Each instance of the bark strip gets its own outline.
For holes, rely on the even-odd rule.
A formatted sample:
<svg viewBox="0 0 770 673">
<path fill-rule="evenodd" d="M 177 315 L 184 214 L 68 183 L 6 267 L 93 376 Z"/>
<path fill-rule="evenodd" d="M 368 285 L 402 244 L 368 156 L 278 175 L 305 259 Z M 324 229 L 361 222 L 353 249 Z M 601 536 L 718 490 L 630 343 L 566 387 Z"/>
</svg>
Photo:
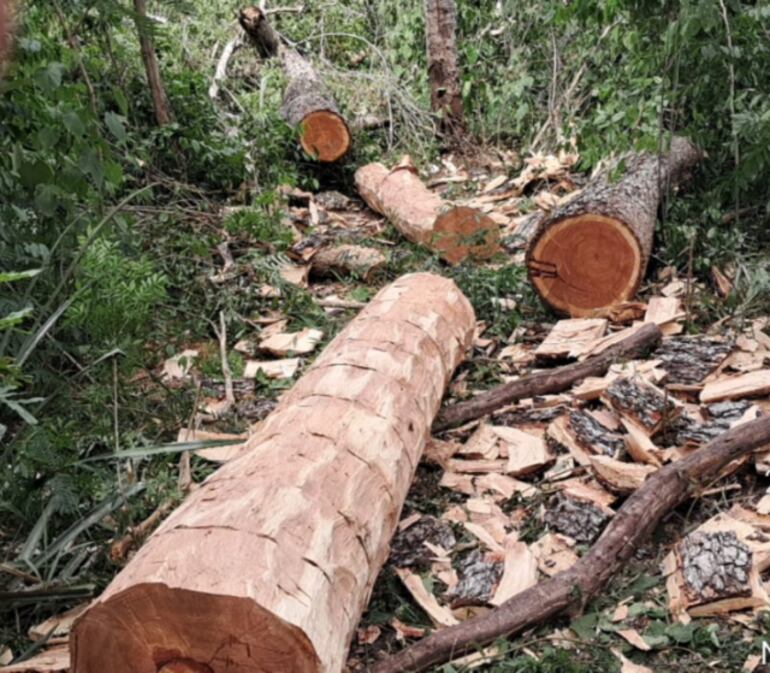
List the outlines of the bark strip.
<svg viewBox="0 0 770 673">
<path fill-rule="evenodd" d="M 434 431 L 440 431 L 481 417 L 517 400 L 534 396 L 561 392 L 589 376 L 603 376 L 614 362 L 642 352 L 654 346 L 663 337 L 657 325 L 651 323 L 643 326 L 623 340 L 594 356 L 583 361 L 570 364 L 550 370 L 534 373 L 494 388 L 471 399 L 445 408 L 440 414 L 434 426 Z"/>
<path fill-rule="evenodd" d="M 539 584 L 518 594 L 490 612 L 433 634 L 372 667 L 370 673 L 398 673 L 422 671 L 500 638 L 513 636 L 565 611 L 579 613 L 652 532 L 664 516 L 702 487 L 717 478 L 721 470 L 733 460 L 770 443 L 770 417 L 765 417 L 731 429 L 709 444 L 683 459 L 658 470 L 623 504 L 589 552 L 570 568 Z"/>
</svg>

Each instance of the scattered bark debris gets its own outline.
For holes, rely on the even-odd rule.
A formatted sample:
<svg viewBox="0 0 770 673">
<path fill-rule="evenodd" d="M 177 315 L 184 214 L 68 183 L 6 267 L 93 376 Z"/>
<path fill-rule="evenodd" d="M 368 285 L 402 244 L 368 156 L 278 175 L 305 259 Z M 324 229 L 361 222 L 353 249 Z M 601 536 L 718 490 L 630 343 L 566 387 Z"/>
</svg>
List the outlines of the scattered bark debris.
<svg viewBox="0 0 770 673">
<path fill-rule="evenodd" d="M 551 529 L 568 536 L 580 543 L 590 544 L 598 537 L 611 516 L 608 512 L 587 501 L 569 497 L 562 493 L 558 493 L 549 500 L 545 515 L 545 522 Z"/>
<path fill-rule="evenodd" d="M 693 603 L 703 603 L 728 596 L 748 595 L 752 592 L 749 583 L 749 574 L 752 558 L 751 550 L 737 538 L 734 532 L 725 532 L 705 533 L 695 532 L 683 540 L 678 550 L 681 557 L 682 571 L 688 600 Z"/>
<path fill-rule="evenodd" d="M 490 601 L 503 574 L 503 563 L 501 559 L 474 549 L 454 565 L 460 579 L 458 584 L 445 595 L 451 602 L 451 607 L 456 608 L 471 605 L 483 605 Z"/>
<path fill-rule="evenodd" d="M 582 410 L 572 410 L 568 416 L 569 420 L 568 428 L 576 441 L 587 450 L 609 456 L 617 456 L 624 450 L 624 441 L 621 435 L 610 432 L 590 414 Z"/>
<path fill-rule="evenodd" d="M 650 435 L 656 434 L 665 424 L 669 423 L 682 411 L 673 399 L 656 387 L 638 378 L 621 378 L 612 382 L 602 396 L 603 400 L 613 409 L 622 416 L 627 418 L 643 429 Z"/>
<path fill-rule="evenodd" d="M 397 532 L 391 543 L 390 562 L 399 567 L 428 567 L 435 554 L 423 543 L 428 542 L 450 552 L 458 542 L 450 524 L 443 520 L 430 516 L 422 516 L 418 521 L 405 529 Z"/>
<path fill-rule="evenodd" d="M 718 367 L 727 357 L 733 349 L 733 344 L 727 340 L 702 336 L 687 336 L 666 338 L 653 354 L 654 358 L 661 360 L 662 366 L 669 374 L 667 382 L 674 383 L 695 384 L 699 383 Z"/>
</svg>

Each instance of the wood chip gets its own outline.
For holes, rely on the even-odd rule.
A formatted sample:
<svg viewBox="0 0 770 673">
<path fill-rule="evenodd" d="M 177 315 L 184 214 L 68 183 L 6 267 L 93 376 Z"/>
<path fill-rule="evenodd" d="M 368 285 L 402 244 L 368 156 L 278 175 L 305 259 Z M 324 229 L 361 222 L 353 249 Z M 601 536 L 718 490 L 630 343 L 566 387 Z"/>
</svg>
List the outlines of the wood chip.
<svg viewBox="0 0 770 673">
<path fill-rule="evenodd" d="M 284 357 L 291 354 L 304 355 L 313 352 L 318 344 L 323 338 L 324 334 L 321 330 L 309 328 L 297 332 L 291 333 L 280 333 L 274 334 L 260 341 L 260 348 L 265 351 L 269 352 L 278 357 Z"/>
<path fill-rule="evenodd" d="M 482 494 L 486 492 L 492 492 L 500 496 L 501 499 L 510 499 L 515 493 L 519 493 L 523 497 L 532 497 L 538 494 L 539 490 L 535 485 L 515 479 L 506 475 L 494 473 L 490 473 L 476 478 L 474 482 L 477 493 Z"/>
<path fill-rule="evenodd" d="M 463 447 L 459 443 L 451 441 L 446 441 L 431 437 L 427 442 L 423 454 L 423 458 L 426 462 L 434 464 L 446 469 L 450 459 Z"/>
<path fill-rule="evenodd" d="M 575 358 L 581 355 L 585 349 L 604 336 L 609 322 L 605 319 L 569 319 L 559 321 L 535 351 L 536 356 L 544 358 Z"/>
<path fill-rule="evenodd" d="M 380 627 L 376 625 L 370 625 L 364 628 L 358 628 L 356 631 L 356 639 L 359 645 L 372 645 L 380 637 L 381 633 Z"/>
<path fill-rule="evenodd" d="M 38 654 L 24 662 L 17 664 L 13 664 L 0 668 L 0 673 L 66 673 L 70 668 L 70 658 L 69 645 L 60 645 Z"/>
<path fill-rule="evenodd" d="M 187 378 L 195 360 L 199 355 L 199 351 L 194 349 L 186 349 L 183 352 L 165 360 L 163 366 L 163 372 L 162 377 L 164 381 L 183 380 Z"/>
<path fill-rule="evenodd" d="M 770 394 L 770 369 L 763 369 L 732 377 L 722 377 L 705 385 L 700 395 L 700 401 L 705 404 L 724 400 L 733 400 L 751 397 L 758 397 Z"/>
<path fill-rule="evenodd" d="M 505 472 L 513 476 L 522 476 L 541 470 L 555 461 L 542 437 L 537 437 L 531 434 L 517 429 L 499 426 L 496 430 L 501 439 L 507 446 L 508 457 Z"/>
<path fill-rule="evenodd" d="M 433 594 L 428 591 L 420 577 L 407 569 L 396 568 L 395 571 L 412 597 L 438 627 L 447 626 L 451 626 L 459 622 L 452 614 L 450 610 L 440 605 Z"/>
<path fill-rule="evenodd" d="M 177 437 L 177 443 L 204 441 L 241 441 L 238 443 L 230 445 L 196 450 L 195 455 L 215 463 L 224 463 L 239 455 L 243 450 L 247 438 L 247 434 L 220 433 L 201 430 L 191 430 L 184 428 L 179 430 Z"/>
<path fill-rule="evenodd" d="M 627 434 L 625 438 L 626 448 L 628 453 L 634 461 L 660 467 L 662 463 L 658 456 L 658 448 L 652 441 L 646 432 L 631 421 L 625 419 L 620 419 L 626 430 Z"/>
<path fill-rule="evenodd" d="M 407 638 L 421 638 L 425 635 L 426 631 L 424 628 L 407 625 L 396 618 L 392 618 L 390 624 L 396 632 L 396 636 L 399 641 L 403 641 Z"/>
<path fill-rule="evenodd" d="M 644 322 L 651 322 L 660 326 L 685 318 L 686 314 L 682 309 L 680 300 L 675 297 L 651 297 L 648 302 L 648 307 L 644 318 Z"/>
<path fill-rule="evenodd" d="M 28 634 L 30 640 L 37 642 L 47 637 L 46 645 L 57 645 L 69 642 L 69 635 L 72 626 L 75 621 L 87 608 L 89 604 L 85 603 L 77 606 L 59 615 L 49 618 L 43 622 L 34 626 L 29 629 Z"/>
<path fill-rule="evenodd" d="M 497 606 L 519 593 L 537 584 L 538 580 L 538 569 L 537 560 L 526 544 L 517 540 L 513 535 L 506 542 L 503 575 L 489 603 Z"/>
<path fill-rule="evenodd" d="M 650 646 L 635 629 L 622 629 L 615 632 L 634 647 L 642 651 L 650 651 L 651 647 Z"/>
<path fill-rule="evenodd" d="M 468 495 L 475 495 L 476 491 L 472 477 L 467 474 L 462 474 L 457 472 L 445 471 L 439 483 L 439 486 L 461 493 Z M 467 462 L 465 461 L 453 461 L 456 462 Z"/>
<path fill-rule="evenodd" d="M 617 606 L 612 615 L 611 621 L 615 623 L 624 621 L 628 617 L 629 613 L 629 608 L 627 604 L 622 604 Z"/>
<path fill-rule="evenodd" d="M 645 666 L 636 664 L 628 659 L 618 650 L 613 648 L 611 651 L 616 658 L 621 662 L 621 673 L 654 673 L 653 670 Z"/>
<path fill-rule="evenodd" d="M 310 270 L 310 266 L 302 266 L 289 263 L 282 266 L 279 270 L 280 277 L 286 282 L 300 288 L 308 288 L 308 278 Z"/>
<path fill-rule="evenodd" d="M 574 550 L 575 541 L 568 537 L 557 533 L 550 532 L 544 535 L 531 545 L 530 549 L 537 560 L 538 566 L 541 572 L 550 577 L 570 568 L 577 562 L 578 558 Z"/>
<path fill-rule="evenodd" d="M 568 426 L 568 418 L 561 416 L 553 421 L 548 427 L 547 432 L 548 436 L 559 444 L 566 448 L 577 464 L 584 466 L 590 465 L 590 461 L 591 453 L 584 448 L 577 442 L 569 431 Z"/>
<path fill-rule="evenodd" d="M 650 465 L 623 462 L 604 456 L 592 456 L 590 459 L 592 468 L 597 478 L 610 489 L 621 494 L 630 494 L 640 487 L 651 473 L 655 472 L 657 468 Z"/>
<path fill-rule="evenodd" d="M 243 379 L 254 379 L 260 371 L 269 379 L 283 379 L 292 378 L 298 369 L 300 362 L 300 358 L 291 358 L 268 361 L 256 361 L 250 360 L 246 362 L 243 373 Z"/>
<path fill-rule="evenodd" d="M 676 400 L 648 382 L 638 377 L 624 377 L 616 380 L 605 390 L 601 397 L 602 401 L 615 411 L 619 416 L 632 422 L 639 428 L 651 436 L 661 430 L 664 424 L 670 423 L 681 414 L 682 408 Z"/>
</svg>

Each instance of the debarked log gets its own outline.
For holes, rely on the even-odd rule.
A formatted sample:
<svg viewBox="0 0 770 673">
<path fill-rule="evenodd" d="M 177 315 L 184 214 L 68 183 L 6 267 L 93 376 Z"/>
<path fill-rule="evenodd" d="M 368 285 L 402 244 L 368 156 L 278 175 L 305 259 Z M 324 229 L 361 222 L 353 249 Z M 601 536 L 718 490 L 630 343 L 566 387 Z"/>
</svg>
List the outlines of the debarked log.
<svg viewBox="0 0 770 673">
<path fill-rule="evenodd" d="M 252 436 L 242 454 L 215 472 L 166 520 L 73 628 L 73 673 L 252 673 L 260 670 L 287 673 L 340 673 L 351 639 L 377 575 L 388 554 L 390 540 L 449 378 L 471 343 L 475 320 L 471 305 L 451 281 L 428 273 L 405 276 L 383 289 L 330 344 Z"/>
</svg>

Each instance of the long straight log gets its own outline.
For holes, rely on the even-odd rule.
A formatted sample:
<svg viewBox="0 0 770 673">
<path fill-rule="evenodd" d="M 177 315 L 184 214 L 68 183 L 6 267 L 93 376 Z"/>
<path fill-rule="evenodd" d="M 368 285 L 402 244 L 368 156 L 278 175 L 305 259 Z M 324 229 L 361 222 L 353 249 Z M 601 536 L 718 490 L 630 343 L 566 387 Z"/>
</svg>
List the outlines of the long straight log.
<svg viewBox="0 0 770 673">
<path fill-rule="evenodd" d="M 629 336 L 598 354 L 583 361 L 528 375 L 496 387 L 469 400 L 449 406 L 440 413 L 434 425 L 434 431 L 440 431 L 481 417 L 517 400 L 530 397 L 561 392 L 589 376 L 603 376 L 613 363 L 649 349 L 663 338 L 659 326 L 649 323 L 634 331 Z"/>
<path fill-rule="evenodd" d="M 625 156 L 625 172 L 619 180 L 613 181 L 606 175 L 601 175 L 588 185 L 573 199 L 558 207 L 542 219 L 534 233 L 527 252 L 527 264 L 532 284 L 545 303 L 557 311 L 577 318 L 592 314 L 596 309 L 608 307 L 631 299 L 636 294 L 649 262 L 659 204 L 663 196 L 682 182 L 703 155 L 688 139 L 674 136 L 669 152 L 662 156 L 645 152 Z"/>
<path fill-rule="evenodd" d="M 244 453 L 215 472 L 167 519 L 73 628 L 73 673 L 253 673 L 260 670 L 288 673 L 340 673 L 351 638 L 378 573 L 388 554 L 388 547 L 447 382 L 470 344 L 475 321 L 471 305 L 451 281 L 431 274 L 413 274 L 399 279 L 381 291 L 329 345 L 248 442 Z"/>
<path fill-rule="evenodd" d="M 652 532 L 664 516 L 685 500 L 700 487 L 713 481 L 730 462 L 770 443 L 770 417 L 766 417 L 735 427 L 687 457 L 658 470 L 623 504 L 589 552 L 569 569 L 518 594 L 490 612 L 433 634 L 371 668 L 371 673 L 393 673 L 418 672 L 500 638 L 512 636 L 568 610 L 580 612 L 588 602 L 608 581 Z"/>
<path fill-rule="evenodd" d="M 371 209 L 387 217 L 397 230 L 407 239 L 435 251 L 447 262 L 455 265 L 467 257 L 488 258 L 498 252 L 499 226 L 489 217 L 475 208 L 460 206 L 445 201 L 425 186 L 409 157 L 405 156 L 392 170 L 377 162 L 360 167 L 355 174 L 355 183 L 360 195 Z"/>
<path fill-rule="evenodd" d="M 283 99 L 281 114 L 288 124 L 300 129 L 300 144 L 309 155 L 322 162 L 334 162 L 346 155 L 352 145 L 349 128 L 330 92 L 312 65 L 294 49 L 287 45 L 269 23 L 264 13 L 258 6 L 241 9 L 239 20 L 242 27 L 260 53 L 266 57 L 278 57 L 288 80 Z"/>
</svg>

